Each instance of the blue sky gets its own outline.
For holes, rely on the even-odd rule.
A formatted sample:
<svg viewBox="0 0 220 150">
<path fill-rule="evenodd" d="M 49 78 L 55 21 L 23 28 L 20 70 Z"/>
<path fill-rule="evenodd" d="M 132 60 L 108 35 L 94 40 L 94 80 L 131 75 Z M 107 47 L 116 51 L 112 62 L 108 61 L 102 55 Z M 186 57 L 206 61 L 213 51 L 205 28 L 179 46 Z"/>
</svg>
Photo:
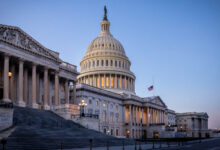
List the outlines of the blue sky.
<svg viewBox="0 0 220 150">
<path fill-rule="evenodd" d="M 59 52 L 62 59 L 78 66 L 78 71 L 80 71 L 79 63 L 84 55 L 88 45 L 100 32 L 100 22 L 103 16 L 103 6 L 107 4 L 108 13 L 108 17 L 111 24 L 110 30 L 114 37 L 122 43 L 128 56 L 132 63 L 131 69 L 136 75 L 136 94 L 143 97 L 148 96 L 159 95 L 164 101 L 170 109 L 173 109 L 177 112 L 187 112 L 189 111 L 208 112 L 209 116 L 209 127 L 214 128 L 220 128 L 220 26 L 220 0 L 129 0 L 66 0 L 61 1 L 55 0 L 40 0 L 36 1 L 24 0 L 0 0 L 0 23 L 9 25 L 18 26 L 46 47 Z M 147 92 L 147 87 L 152 84 L 154 78 L 155 91 L 151 92 Z"/>
</svg>

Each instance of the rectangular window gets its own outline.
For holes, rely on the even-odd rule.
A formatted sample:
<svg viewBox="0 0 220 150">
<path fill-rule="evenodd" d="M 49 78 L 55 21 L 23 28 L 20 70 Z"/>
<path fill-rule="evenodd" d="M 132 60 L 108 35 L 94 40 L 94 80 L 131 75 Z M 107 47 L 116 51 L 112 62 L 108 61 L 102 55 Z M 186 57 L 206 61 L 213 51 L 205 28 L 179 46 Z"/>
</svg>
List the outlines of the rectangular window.
<svg viewBox="0 0 220 150">
<path fill-rule="evenodd" d="M 97 60 L 97 66 L 99 66 L 99 60 Z"/>
<path fill-rule="evenodd" d="M 108 60 L 106 60 L 106 66 L 108 66 Z"/>
<path fill-rule="evenodd" d="M 106 76 L 106 87 L 109 87 L 109 76 Z"/>
<path fill-rule="evenodd" d="M 104 87 L 104 76 L 102 74 L 101 79 L 101 87 Z"/>
<path fill-rule="evenodd" d="M 112 75 L 111 80 L 111 86 L 113 89 L 114 85 L 114 77 Z"/>
<path fill-rule="evenodd" d="M 99 76 L 97 76 L 96 79 L 96 85 L 98 88 L 99 84 Z"/>
</svg>

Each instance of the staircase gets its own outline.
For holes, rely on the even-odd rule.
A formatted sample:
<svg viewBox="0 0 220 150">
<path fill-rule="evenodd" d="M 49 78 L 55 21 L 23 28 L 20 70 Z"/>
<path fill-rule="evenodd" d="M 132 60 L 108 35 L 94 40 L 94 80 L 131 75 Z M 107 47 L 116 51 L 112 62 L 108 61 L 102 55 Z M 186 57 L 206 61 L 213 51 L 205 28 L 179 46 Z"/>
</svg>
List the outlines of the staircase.
<svg viewBox="0 0 220 150">
<path fill-rule="evenodd" d="M 29 108 L 25 108 L 15 107 L 14 110 L 14 122 L 15 126 L 14 130 L 11 134 L 7 139 L 6 150 L 41 150 L 60 149 L 62 145 L 62 149 L 76 148 L 89 147 L 90 142 L 88 141 L 93 138 L 93 147 L 105 146 L 108 142 L 110 146 L 122 145 L 123 139 L 119 139 L 108 135 L 103 134 L 99 132 L 85 128 L 84 127 L 69 120 L 65 120 L 54 113 L 50 111 L 33 109 Z M 124 144 L 133 144 L 133 141 L 128 139 L 124 139 Z"/>
</svg>

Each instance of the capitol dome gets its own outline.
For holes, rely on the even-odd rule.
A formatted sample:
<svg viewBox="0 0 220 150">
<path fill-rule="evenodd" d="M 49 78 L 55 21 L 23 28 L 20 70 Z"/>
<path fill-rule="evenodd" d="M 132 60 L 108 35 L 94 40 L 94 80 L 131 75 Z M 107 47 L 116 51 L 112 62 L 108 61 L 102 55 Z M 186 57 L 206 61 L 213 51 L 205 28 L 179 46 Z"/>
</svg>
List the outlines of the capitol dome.
<svg viewBox="0 0 220 150">
<path fill-rule="evenodd" d="M 131 63 L 125 53 L 125 51 L 121 43 L 111 35 L 110 30 L 110 23 L 107 18 L 107 11 L 105 6 L 105 12 L 104 17 L 100 24 L 101 24 L 101 31 L 97 38 L 92 41 L 88 47 L 85 55 L 80 63 L 81 69 L 80 74 L 78 77 L 78 82 L 81 83 L 89 84 L 89 85 L 109 90 L 113 92 L 120 93 L 124 92 L 125 93 L 135 93 L 135 75 L 130 71 L 130 67 Z"/>
</svg>

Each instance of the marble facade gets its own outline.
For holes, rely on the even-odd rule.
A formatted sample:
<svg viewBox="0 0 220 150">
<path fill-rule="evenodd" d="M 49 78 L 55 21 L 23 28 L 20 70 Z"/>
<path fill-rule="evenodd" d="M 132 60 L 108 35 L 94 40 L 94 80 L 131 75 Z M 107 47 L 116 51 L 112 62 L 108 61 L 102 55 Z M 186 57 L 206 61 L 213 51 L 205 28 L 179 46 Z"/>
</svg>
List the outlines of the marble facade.
<svg viewBox="0 0 220 150">
<path fill-rule="evenodd" d="M 50 110 L 58 108 L 62 105 L 69 104 L 69 87 L 71 86 L 76 87 L 77 78 L 76 77 L 78 74 L 76 66 L 70 64 L 63 61 L 59 58 L 59 53 L 48 49 L 43 46 L 22 30 L 17 27 L 4 25 L 0 25 L 0 92 L 0 97 L 1 103 L 12 103 L 18 106 L 25 107 L 29 107 Z M 75 103 L 75 98 L 72 102 Z"/>
</svg>

